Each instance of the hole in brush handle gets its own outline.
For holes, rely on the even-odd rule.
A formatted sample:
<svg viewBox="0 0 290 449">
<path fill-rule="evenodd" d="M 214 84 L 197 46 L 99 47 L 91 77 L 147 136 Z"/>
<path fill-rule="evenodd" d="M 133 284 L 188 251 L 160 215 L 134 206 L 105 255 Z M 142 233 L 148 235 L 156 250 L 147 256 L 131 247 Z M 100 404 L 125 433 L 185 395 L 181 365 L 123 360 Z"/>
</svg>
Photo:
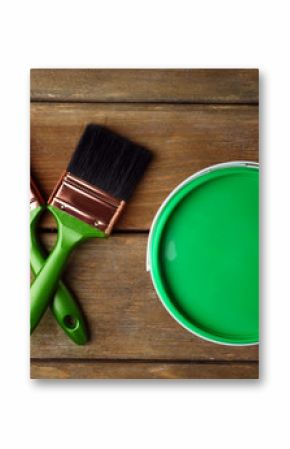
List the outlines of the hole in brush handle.
<svg viewBox="0 0 290 449">
<path fill-rule="evenodd" d="M 79 325 L 79 320 L 74 317 L 71 315 L 66 315 L 63 321 L 65 326 L 70 329 L 72 330 L 76 329 Z"/>
</svg>

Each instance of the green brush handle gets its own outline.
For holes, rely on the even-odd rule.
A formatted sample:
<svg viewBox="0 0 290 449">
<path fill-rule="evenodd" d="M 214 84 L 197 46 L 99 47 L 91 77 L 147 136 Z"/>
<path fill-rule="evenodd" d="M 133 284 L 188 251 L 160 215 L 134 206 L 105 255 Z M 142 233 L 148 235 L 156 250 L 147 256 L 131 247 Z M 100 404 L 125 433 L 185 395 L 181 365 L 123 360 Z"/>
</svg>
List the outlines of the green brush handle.
<svg viewBox="0 0 290 449">
<path fill-rule="evenodd" d="M 71 294 L 62 281 L 60 281 L 57 288 L 54 298 L 50 306 L 53 314 L 58 323 L 75 344 L 84 345 L 88 340 L 88 334 L 84 318 L 77 304 Z M 39 216 L 43 211 L 45 207 L 41 206 L 30 211 L 30 218 L 31 252 L 30 260 L 31 268 L 35 276 L 40 270 L 45 262 L 45 257 L 37 238 L 36 227 Z"/>
<path fill-rule="evenodd" d="M 55 246 L 32 284 L 30 291 L 31 295 L 30 320 L 31 322 L 31 333 L 35 329 L 50 303 L 54 294 L 60 278 L 65 267 L 68 258 L 74 247 L 89 238 L 96 237 L 106 237 L 105 233 L 58 209 L 52 206 L 47 207 L 52 212 L 56 219 L 58 224 L 58 238 Z"/>
</svg>

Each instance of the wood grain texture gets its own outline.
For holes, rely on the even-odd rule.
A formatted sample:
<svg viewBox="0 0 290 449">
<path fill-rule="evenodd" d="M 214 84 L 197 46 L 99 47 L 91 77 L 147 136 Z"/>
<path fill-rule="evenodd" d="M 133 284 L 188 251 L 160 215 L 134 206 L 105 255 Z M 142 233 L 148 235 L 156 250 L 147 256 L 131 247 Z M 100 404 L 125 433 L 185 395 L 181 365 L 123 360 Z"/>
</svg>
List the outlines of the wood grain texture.
<svg viewBox="0 0 290 449">
<path fill-rule="evenodd" d="M 80 104 L 34 103 L 31 106 L 31 160 L 33 173 L 46 196 L 50 194 L 60 175 L 67 165 L 85 125 L 92 122 L 109 126 L 113 130 L 152 150 L 154 157 L 153 161 L 116 228 L 124 230 L 148 230 L 158 207 L 173 188 L 193 173 L 212 164 L 234 160 L 258 161 L 258 106 L 241 106 L 225 105 L 221 106 L 205 105 L 151 105 L 129 104 L 125 105 L 99 104 Z M 43 223 L 44 228 L 56 226 L 51 218 Z"/>
<path fill-rule="evenodd" d="M 82 363 L 73 361 L 65 362 L 67 361 L 32 360 L 31 367 L 31 378 L 34 379 L 131 379 L 259 379 L 259 370 L 258 363 L 196 363 L 186 362 L 178 363 L 174 362 L 164 363 L 151 361 L 146 363 L 137 361 L 132 362 L 120 361 L 103 362 L 99 361 L 82 361 Z"/>
<path fill-rule="evenodd" d="M 144 146 L 154 151 L 154 159 L 111 237 L 106 241 L 96 239 L 82 245 L 73 255 L 65 273 L 66 282 L 78 299 L 87 317 L 91 335 L 90 343 L 83 347 L 78 347 L 67 338 L 48 311 L 31 338 L 31 377 L 37 379 L 255 379 L 259 377 L 258 346 L 236 347 L 213 344 L 196 337 L 177 324 L 165 310 L 155 294 L 149 274 L 145 272 L 147 233 L 156 210 L 171 190 L 192 173 L 216 163 L 234 160 L 258 161 L 258 70 L 199 70 L 76 70 L 32 69 L 31 74 L 31 158 L 33 174 L 47 197 L 67 164 L 85 125 L 91 122 L 102 124 Z M 55 223 L 47 213 L 42 221 L 42 241 L 51 249 L 57 233 L 43 231 L 49 228 L 55 231 Z"/>
<path fill-rule="evenodd" d="M 219 345 L 205 341 L 193 335 L 177 324 L 160 303 L 151 282 L 150 275 L 145 270 L 147 235 L 114 235 L 107 240 L 95 239 L 80 246 L 71 259 L 66 271 L 66 284 L 71 287 L 83 308 L 91 331 L 91 341 L 82 348 L 71 342 L 59 327 L 48 311 L 31 338 L 31 357 L 35 358 L 115 359 L 145 359 L 215 361 L 256 361 L 258 357 L 258 346 L 239 347 Z M 51 247 L 55 236 L 44 234 L 44 241 Z"/>
<path fill-rule="evenodd" d="M 114 70 L 102 70 L 38 69 L 31 69 L 31 101 L 89 102 L 146 102 L 195 103 L 258 103 L 258 77 L 259 73 L 257 69 L 195 69 L 145 70 L 120 69 Z"/>
</svg>

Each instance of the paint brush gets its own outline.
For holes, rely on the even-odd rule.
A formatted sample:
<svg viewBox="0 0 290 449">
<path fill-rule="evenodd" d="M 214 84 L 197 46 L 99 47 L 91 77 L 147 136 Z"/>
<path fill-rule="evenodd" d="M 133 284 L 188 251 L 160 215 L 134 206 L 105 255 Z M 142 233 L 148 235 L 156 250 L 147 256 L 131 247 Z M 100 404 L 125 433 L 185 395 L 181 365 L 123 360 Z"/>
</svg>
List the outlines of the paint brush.
<svg viewBox="0 0 290 449">
<path fill-rule="evenodd" d="M 151 158 L 151 152 L 114 133 L 108 129 L 97 125 L 88 125 L 83 134 L 68 166 L 66 171 L 57 184 L 49 200 L 49 209 L 56 219 L 58 226 L 58 239 L 53 250 L 31 286 L 31 332 L 35 329 L 49 304 L 69 256 L 73 249 L 79 244 L 87 239 L 96 237 L 105 238 L 111 234 L 113 227 L 124 209 L 126 203 L 131 196 L 143 174 Z"/>
<path fill-rule="evenodd" d="M 57 287 L 52 303 L 50 304 L 51 310 L 58 323 L 69 337 L 77 344 L 82 345 L 88 341 L 88 333 L 83 315 L 78 305 L 67 288 L 61 280 Z M 36 275 L 45 263 L 46 256 L 37 237 L 37 224 L 41 215 L 45 209 L 45 203 L 32 177 L 30 180 L 30 240 L 31 244 L 30 251 L 30 263 L 33 274 Z"/>
</svg>

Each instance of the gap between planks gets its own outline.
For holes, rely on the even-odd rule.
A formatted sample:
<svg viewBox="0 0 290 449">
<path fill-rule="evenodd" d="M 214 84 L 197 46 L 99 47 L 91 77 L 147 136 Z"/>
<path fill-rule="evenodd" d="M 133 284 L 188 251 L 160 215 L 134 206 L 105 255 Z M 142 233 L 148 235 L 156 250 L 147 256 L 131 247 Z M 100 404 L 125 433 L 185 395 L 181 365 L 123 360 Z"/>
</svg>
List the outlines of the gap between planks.
<svg viewBox="0 0 290 449">
<path fill-rule="evenodd" d="M 139 235 L 139 234 L 144 235 L 142 234 L 148 235 L 150 230 L 146 229 L 115 229 L 111 235 L 124 235 L 128 234 Z M 38 232 L 41 234 L 57 234 L 58 230 L 57 227 L 53 228 L 43 228 L 39 227 Z"/>
<path fill-rule="evenodd" d="M 30 100 L 30 104 L 80 104 L 88 105 L 92 104 L 105 105 L 137 105 L 144 106 L 165 105 L 180 106 L 184 105 L 205 106 L 229 106 L 238 107 L 245 106 L 254 107 L 259 105 L 259 101 L 248 102 L 250 101 L 235 102 L 231 103 L 231 102 L 202 101 L 195 102 L 189 101 L 155 101 L 151 100 L 147 101 L 129 100 L 111 101 L 98 101 L 94 100 L 90 101 L 78 100 L 54 100 L 50 101 L 47 99 L 34 99 Z"/>
<path fill-rule="evenodd" d="M 82 364 L 91 363 L 125 363 L 132 364 L 136 363 L 153 364 L 187 364 L 218 365 L 222 365 L 226 364 L 228 365 L 243 364 L 247 365 L 252 364 L 254 365 L 260 362 L 256 360 L 241 360 L 237 359 L 228 361 L 226 360 L 210 360 L 198 359 L 194 360 L 186 359 L 150 359 L 134 358 L 130 359 L 126 358 L 87 358 L 82 359 L 76 358 L 37 358 L 33 357 L 30 359 L 32 363 L 36 362 L 49 363 L 84 363 Z"/>
</svg>

